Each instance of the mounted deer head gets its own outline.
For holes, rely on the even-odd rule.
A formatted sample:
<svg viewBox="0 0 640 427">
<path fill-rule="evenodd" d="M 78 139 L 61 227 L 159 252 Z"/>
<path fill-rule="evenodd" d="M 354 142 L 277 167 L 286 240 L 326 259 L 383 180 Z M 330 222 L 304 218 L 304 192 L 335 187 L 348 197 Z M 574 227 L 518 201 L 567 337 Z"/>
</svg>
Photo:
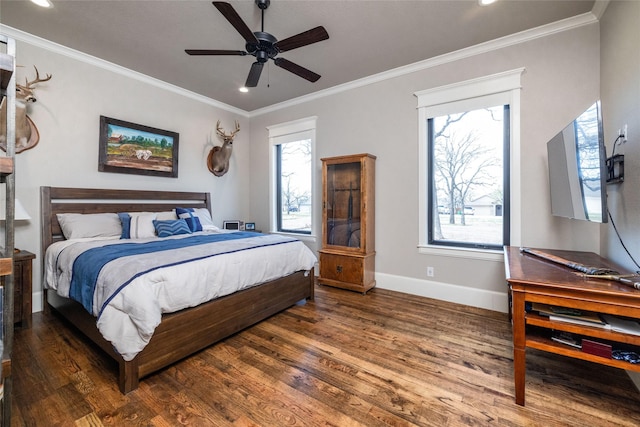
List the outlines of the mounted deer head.
<svg viewBox="0 0 640 427">
<path fill-rule="evenodd" d="M 39 142 L 39 133 L 34 123 L 27 115 L 27 104 L 30 102 L 35 103 L 37 99 L 34 95 L 34 85 L 38 83 L 45 82 L 51 79 L 53 75 L 47 74 L 46 78 L 40 78 L 37 67 L 34 66 L 36 77 L 34 80 L 29 81 L 25 78 L 26 85 L 16 84 L 16 116 L 15 121 L 16 153 L 20 152 L 33 147 Z M 6 140 L 7 136 L 6 123 L 6 106 L 3 98 L 0 114 L 1 119 L 0 124 L 0 148 L 6 151 Z"/>
<path fill-rule="evenodd" d="M 220 121 L 218 120 L 216 127 L 217 134 L 223 139 L 223 145 L 213 147 L 210 151 L 207 158 L 207 165 L 210 172 L 219 177 L 227 173 L 229 168 L 229 162 L 233 146 L 233 140 L 236 134 L 240 131 L 240 124 L 235 120 L 235 130 L 227 134 L 220 126 Z"/>
</svg>

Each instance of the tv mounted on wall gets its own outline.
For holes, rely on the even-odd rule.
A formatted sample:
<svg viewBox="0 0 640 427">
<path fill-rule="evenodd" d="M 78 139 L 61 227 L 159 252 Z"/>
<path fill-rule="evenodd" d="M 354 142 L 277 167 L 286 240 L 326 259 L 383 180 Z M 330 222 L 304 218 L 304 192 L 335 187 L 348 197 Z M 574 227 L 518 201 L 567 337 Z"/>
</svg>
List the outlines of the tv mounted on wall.
<svg viewBox="0 0 640 427">
<path fill-rule="evenodd" d="M 606 156 L 600 102 L 597 101 L 547 143 L 551 200 L 551 210 L 553 215 L 597 222 L 607 222 L 606 185 Z"/>
</svg>

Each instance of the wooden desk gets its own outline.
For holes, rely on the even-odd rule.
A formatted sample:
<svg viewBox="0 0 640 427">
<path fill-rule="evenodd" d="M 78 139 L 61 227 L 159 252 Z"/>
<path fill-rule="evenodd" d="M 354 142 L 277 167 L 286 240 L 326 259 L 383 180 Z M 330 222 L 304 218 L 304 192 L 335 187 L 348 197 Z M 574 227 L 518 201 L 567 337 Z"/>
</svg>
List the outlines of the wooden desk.
<svg viewBox="0 0 640 427">
<path fill-rule="evenodd" d="M 525 302 L 535 302 L 636 318 L 640 318 L 640 291 L 614 281 L 586 278 L 582 273 L 522 252 L 516 247 L 504 247 L 507 282 L 510 287 L 512 306 L 514 361 L 515 402 L 524 406 L 525 399 L 526 347 L 532 348 L 633 371 L 640 371 L 640 366 L 626 362 L 597 356 L 553 341 L 543 334 L 527 331 L 527 325 L 569 332 L 599 339 L 640 346 L 640 336 L 625 334 L 601 328 L 551 321 L 547 317 L 525 312 Z M 621 269 L 595 253 L 541 249 L 544 252 L 587 265 L 592 266 L 613 268 L 623 273 Z"/>
</svg>

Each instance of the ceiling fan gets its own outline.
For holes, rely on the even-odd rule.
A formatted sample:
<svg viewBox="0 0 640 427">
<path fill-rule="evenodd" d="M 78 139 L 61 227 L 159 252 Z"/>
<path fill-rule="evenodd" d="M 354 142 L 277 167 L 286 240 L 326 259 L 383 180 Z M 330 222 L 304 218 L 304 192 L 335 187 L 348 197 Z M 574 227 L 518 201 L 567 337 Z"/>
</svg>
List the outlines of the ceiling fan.
<svg viewBox="0 0 640 427">
<path fill-rule="evenodd" d="M 278 66 L 311 82 L 315 82 L 322 76 L 284 58 L 276 57 L 279 53 L 288 51 L 330 38 L 324 27 L 320 26 L 279 41 L 272 35 L 264 31 L 264 11 L 270 6 L 270 0 L 255 0 L 256 5 L 262 12 L 262 31 L 252 32 L 235 10 L 230 3 L 217 1 L 213 1 L 213 4 L 246 41 L 245 50 L 216 50 L 186 49 L 185 52 L 190 55 L 236 55 L 241 56 L 250 55 L 255 57 L 257 61 L 252 64 L 245 85 L 247 87 L 256 87 L 258 83 L 264 64 L 270 59 Z"/>
</svg>

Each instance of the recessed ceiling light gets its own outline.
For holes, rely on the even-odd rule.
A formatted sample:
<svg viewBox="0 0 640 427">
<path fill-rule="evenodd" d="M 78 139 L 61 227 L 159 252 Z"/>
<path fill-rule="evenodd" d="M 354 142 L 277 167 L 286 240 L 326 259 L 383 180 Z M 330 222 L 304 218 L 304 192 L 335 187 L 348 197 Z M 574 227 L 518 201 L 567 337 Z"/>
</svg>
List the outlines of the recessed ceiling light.
<svg viewBox="0 0 640 427">
<path fill-rule="evenodd" d="M 53 3 L 49 0 L 31 0 L 33 3 L 41 7 L 48 8 L 49 8 L 53 7 Z"/>
<path fill-rule="evenodd" d="M 478 0 L 478 1 L 481 6 L 485 6 L 493 3 L 497 1 L 498 0 Z"/>
<path fill-rule="evenodd" d="M 244 87 L 240 87 L 239 90 L 240 92 L 245 93 L 249 92 L 249 89 L 248 88 L 243 86 Z"/>
</svg>

